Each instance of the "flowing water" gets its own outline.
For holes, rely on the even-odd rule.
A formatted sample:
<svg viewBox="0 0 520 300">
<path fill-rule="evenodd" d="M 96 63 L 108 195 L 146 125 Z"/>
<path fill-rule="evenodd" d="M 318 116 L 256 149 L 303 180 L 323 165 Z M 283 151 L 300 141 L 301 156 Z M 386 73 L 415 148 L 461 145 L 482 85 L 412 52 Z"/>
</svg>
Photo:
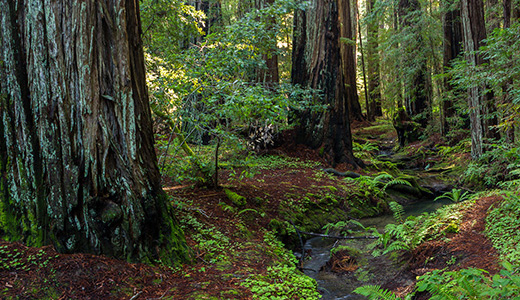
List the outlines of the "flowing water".
<svg viewBox="0 0 520 300">
<path fill-rule="evenodd" d="M 354 289 L 360 286 L 368 284 L 375 284 L 382 285 L 398 273 L 402 266 L 385 257 L 372 257 L 366 246 L 374 240 L 350 240 L 341 243 L 360 250 L 364 252 L 364 265 L 354 272 L 350 272 L 347 274 L 339 274 L 323 270 L 329 259 L 331 250 L 338 241 L 326 238 L 316 237 L 308 240 L 305 245 L 305 250 L 310 250 L 311 258 L 305 261 L 303 268 L 306 275 L 313 278 L 317 281 L 319 290 L 322 295 L 324 300 L 343 299 L 365 299 L 364 297 L 352 293 Z M 405 217 L 411 215 L 419 215 L 425 212 L 432 212 L 450 201 L 422 201 L 405 206 Z M 360 220 L 363 225 L 377 228 L 378 230 L 382 230 L 384 226 L 395 221 L 391 215 L 387 215 Z M 408 285 L 412 283 L 401 278 L 403 285 Z"/>
</svg>

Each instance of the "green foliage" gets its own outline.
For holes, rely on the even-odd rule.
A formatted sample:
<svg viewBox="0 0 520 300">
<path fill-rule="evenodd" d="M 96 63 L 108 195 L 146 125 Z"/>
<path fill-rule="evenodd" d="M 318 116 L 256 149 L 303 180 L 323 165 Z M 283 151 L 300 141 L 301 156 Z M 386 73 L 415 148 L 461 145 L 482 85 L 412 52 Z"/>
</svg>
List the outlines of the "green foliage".
<svg viewBox="0 0 520 300">
<path fill-rule="evenodd" d="M 212 16 L 208 16 L 189 5 L 176 1 L 156 1 L 146 0 L 142 5 L 143 28 L 146 28 L 144 41 L 146 54 L 147 75 L 153 111 L 162 121 L 166 116 L 170 121 L 167 125 L 181 131 L 176 133 L 178 147 L 189 143 L 206 143 L 212 140 L 234 148 L 238 152 L 246 150 L 251 139 L 249 129 L 272 125 L 273 133 L 288 127 L 288 113 L 308 107 L 324 108 L 320 105 L 312 106 L 319 98 L 318 93 L 284 83 L 277 85 L 266 85 L 255 77 L 259 69 L 265 68 L 264 55 L 282 55 L 282 49 L 272 52 L 280 38 L 287 35 L 284 27 L 289 25 L 285 22 L 271 22 L 286 18 L 294 8 L 301 5 L 291 0 L 279 0 L 261 9 L 255 9 L 226 25 L 222 24 L 209 28 L 205 24 Z M 213 163 L 206 163 L 195 157 L 186 161 L 184 168 L 196 168 L 196 175 L 201 183 L 210 183 L 216 168 L 219 153 L 215 153 Z M 171 160 L 169 164 L 178 165 L 175 149 L 174 154 L 165 156 Z M 162 137 L 170 146 L 173 135 Z"/>
<path fill-rule="evenodd" d="M 336 223 L 329 223 L 322 228 L 325 230 L 325 234 L 329 234 L 331 231 L 336 232 L 339 234 L 346 235 L 350 235 L 361 230 L 365 231 L 366 229 L 359 221 L 353 219 L 345 221 L 340 221 Z"/>
<path fill-rule="evenodd" d="M 466 61 L 462 57 L 454 62 L 452 68 L 449 73 L 452 79 L 451 84 L 462 90 L 477 86 L 482 87 L 487 87 L 486 92 L 492 92 L 496 98 L 497 111 L 495 115 L 500 116 L 500 123 L 498 127 L 505 133 L 518 123 L 518 110 L 520 103 L 520 84 L 518 79 L 520 78 L 520 42 L 518 38 L 518 32 L 520 29 L 520 23 L 516 22 L 509 28 L 497 28 L 488 36 L 487 40 L 483 41 L 483 45 L 477 53 L 486 60 L 483 64 L 474 66 Z M 492 115 L 484 115 L 484 118 L 488 118 Z M 465 105 L 466 113 L 470 110 Z M 463 97 L 459 102 L 464 103 Z"/>
<path fill-rule="evenodd" d="M 399 300 L 400 298 L 390 291 L 383 289 L 379 286 L 375 285 L 367 285 L 358 288 L 354 290 L 355 293 L 368 297 L 369 300 Z M 408 298 L 406 299 L 412 299 L 410 298 L 406 297 Z"/>
<path fill-rule="evenodd" d="M 397 224 L 387 224 L 383 233 L 380 233 L 374 230 L 374 235 L 380 238 L 369 246 L 373 249 L 373 255 L 375 256 L 401 250 L 411 250 L 415 248 L 425 241 L 441 238 L 446 234 L 457 230 L 462 216 L 462 210 L 465 206 L 467 202 L 463 202 L 440 208 L 435 212 L 430 214 L 426 213 L 416 217 L 412 216 L 408 217 L 403 223 Z"/>
<path fill-rule="evenodd" d="M 3 245 L 5 246 L 0 246 L 0 268 L 2 269 L 16 271 L 16 270 L 23 271 L 28 271 L 32 269 L 42 268 L 46 268 L 51 262 L 59 257 L 58 255 L 54 256 L 48 256 L 45 250 L 41 249 L 37 252 L 26 257 L 22 257 L 24 256 L 22 251 L 16 248 L 9 250 L 7 245 Z"/>
<path fill-rule="evenodd" d="M 241 285 L 249 288 L 253 294 L 253 299 L 275 299 L 279 300 L 290 299 L 317 299 L 321 298 L 320 294 L 317 291 L 317 286 L 315 280 L 303 274 L 293 266 L 283 265 L 285 266 L 271 266 L 267 268 L 267 275 L 253 275 L 246 279 Z"/>
<path fill-rule="evenodd" d="M 267 272 L 265 275 L 259 274 L 252 275 L 245 280 L 241 285 L 249 288 L 253 294 L 253 299 L 319 299 L 320 295 L 317 291 L 317 285 L 315 280 L 306 276 L 296 268 L 296 258 L 287 250 L 282 245 L 271 232 L 266 232 L 264 236 L 264 242 L 268 245 L 267 252 L 272 254 L 272 256 L 280 259 L 283 263 L 267 267 Z"/>
<path fill-rule="evenodd" d="M 458 299 L 518 299 L 520 296 L 520 276 L 513 266 L 507 262 L 503 264 L 504 269 L 490 278 L 487 271 L 479 269 L 464 269 L 457 271 L 445 272 L 442 270 L 436 270 L 420 277 L 417 283 L 417 292 L 427 291 L 433 296 L 429 299 L 435 300 Z"/>
<path fill-rule="evenodd" d="M 486 219 L 486 231 L 487 235 L 492 242 L 494 247 L 499 251 L 501 258 L 517 265 L 520 265 L 520 236 L 518 233 L 520 226 L 520 196 L 515 193 L 507 193 L 503 195 L 504 201 L 497 206 L 491 208 Z"/>
<path fill-rule="evenodd" d="M 369 159 L 373 157 L 375 152 L 379 152 L 379 147 L 374 143 L 367 142 L 363 144 L 358 144 L 360 143 L 353 142 L 353 151 L 356 156 L 357 157 L 361 159 Z"/>
<path fill-rule="evenodd" d="M 229 257 L 231 253 L 236 247 L 231 241 L 231 239 L 216 228 L 213 225 L 199 221 L 196 217 L 190 214 L 186 214 L 181 217 L 179 221 L 182 229 L 187 233 L 189 233 L 191 237 L 197 244 L 194 250 L 204 253 L 204 259 L 211 263 L 215 263 L 225 261 L 229 261 Z"/>
<path fill-rule="evenodd" d="M 480 269 L 465 269 L 454 271 L 435 270 L 424 275 L 418 278 L 415 291 L 404 298 L 406 299 L 412 299 L 417 292 L 428 292 L 432 295 L 430 299 L 435 300 L 480 299 L 498 300 L 505 299 L 520 299 L 520 275 L 517 268 L 507 262 L 503 263 L 504 269 L 498 273 L 489 278 L 488 272 Z M 391 292 L 383 289 L 379 286 L 364 286 L 355 290 L 356 293 L 366 296 L 370 299 L 389 299 L 391 300 L 400 299 Z"/>
<path fill-rule="evenodd" d="M 471 162 L 464 172 L 461 181 L 476 188 L 490 188 L 495 187 L 505 180 L 506 182 L 501 185 L 505 187 L 511 186 L 514 187 L 519 176 L 514 170 L 520 168 L 520 149 L 507 143 L 499 143 L 495 144 L 486 145 L 489 150 L 482 155 L 478 160 Z"/>
<path fill-rule="evenodd" d="M 434 201 L 436 201 L 442 199 L 446 199 L 450 200 L 454 202 L 460 202 L 465 201 L 471 199 L 471 196 L 468 191 L 464 191 L 464 193 L 462 189 L 453 188 L 451 192 L 446 192 L 442 195 L 435 198 Z"/>
<path fill-rule="evenodd" d="M 393 201 L 389 203 L 389 207 L 392 212 L 393 212 L 394 220 L 399 223 L 403 223 L 404 210 L 403 206 L 398 203 L 394 201 Z"/>
<path fill-rule="evenodd" d="M 378 33 L 379 38 L 378 43 L 381 62 L 381 80 L 385 83 L 380 86 L 384 106 L 391 115 L 403 99 L 414 98 L 417 93 L 428 93 L 428 90 L 418 90 L 415 85 L 417 76 L 428 69 L 433 70 L 436 75 L 442 68 L 442 43 L 443 39 L 440 7 L 431 5 L 425 1 L 419 1 L 420 9 L 409 11 L 405 17 L 412 26 L 395 26 L 395 17 L 398 10 L 398 1 L 386 0 L 384 1 L 375 1 L 375 6 L 371 13 L 366 16 L 363 23 L 375 23 L 384 24 Z M 434 98 L 432 102 L 436 103 L 440 99 Z M 441 83 L 437 80 L 432 83 L 439 85 Z"/>
</svg>

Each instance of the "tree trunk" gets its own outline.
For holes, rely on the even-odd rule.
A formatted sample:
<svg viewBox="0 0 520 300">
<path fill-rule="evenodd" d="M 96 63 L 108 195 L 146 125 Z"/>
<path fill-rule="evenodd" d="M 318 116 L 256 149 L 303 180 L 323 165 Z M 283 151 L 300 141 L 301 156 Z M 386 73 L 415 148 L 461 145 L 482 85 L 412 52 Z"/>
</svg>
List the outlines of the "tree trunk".
<svg viewBox="0 0 520 300">
<path fill-rule="evenodd" d="M 486 0 L 485 3 L 485 22 L 487 26 L 487 35 L 491 34 L 494 30 L 500 27 L 501 19 L 499 14 L 499 10 L 498 8 L 499 4 L 498 0 Z"/>
<path fill-rule="evenodd" d="M 341 60 L 339 40 L 338 0 L 312 0 L 306 10 L 298 10 L 295 14 L 295 21 L 292 83 L 320 90 L 322 95 L 321 102 L 329 105 L 324 112 L 306 111 L 299 114 L 300 128 L 298 139 L 310 146 L 316 148 L 321 148 L 325 156 L 334 164 L 346 162 L 356 166 L 363 163 L 353 156 L 348 107 L 345 94 L 343 76 L 341 68 Z"/>
<path fill-rule="evenodd" d="M 449 9 L 453 4 L 453 0 L 445 2 L 446 10 L 443 21 L 444 41 L 444 50 L 443 65 L 446 72 L 451 66 L 451 62 L 462 53 L 462 42 L 463 44 L 460 4 L 457 8 Z M 450 131 L 451 127 L 450 119 L 454 118 L 456 113 L 452 100 L 448 97 L 443 100 L 442 105 L 441 133 L 444 137 Z M 444 78 L 444 91 L 451 91 L 453 94 L 457 92 L 451 84 L 449 78 Z"/>
<path fill-rule="evenodd" d="M 371 115 L 368 119 L 373 120 L 377 116 L 382 116 L 381 96 L 380 85 L 380 75 L 378 45 L 378 29 L 379 25 L 377 19 L 368 23 L 367 32 L 367 60 L 368 90 L 370 101 L 370 109 Z M 373 11 L 375 0 L 366 0 L 367 10 L 368 15 Z"/>
<path fill-rule="evenodd" d="M 431 92 L 427 80 L 428 71 L 426 57 L 416 52 L 425 47 L 420 29 L 418 18 L 420 18 L 421 8 L 418 0 L 399 0 L 399 15 L 402 33 L 405 38 L 401 45 L 403 56 L 403 72 L 408 73 L 404 80 L 404 93 L 405 105 L 407 112 L 414 121 L 420 124 L 422 128 L 426 127 L 431 115 L 430 110 L 431 110 L 429 101 Z"/>
<path fill-rule="evenodd" d="M 462 19 L 464 43 L 465 57 L 469 64 L 474 66 L 479 65 L 485 62 L 483 58 L 475 53 L 474 51 L 478 50 L 486 36 L 483 4 L 482 0 L 461 0 L 462 10 Z M 483 153 L 482 143 L 486 130 L 486 122 L 483 121 L 486 116 L 486 95 L 482 95 L 482 91 L 486 88 L 476 85 L 468 89 L 468 103 L 470 110 L 470 116 L 472 147 L 471 151 L 473 159 L 479 158 Z"/>
<path fill-rule="evenodd" d="M 51 243 L 61 252 L 85 252 L 108 255 L 132 261 L 153 261 L 160 259 L 168 264 L 187 258 L 187 249 L 182 232 L 178 227 L 160 183 L 160 175 L 157 167 L 148 97 L 146 86 L 138 1 L 88 1 L 0 0 L 0 50 L 0 96 L 0 114 L 3 121 L 0 126 L 0 169 L 2 184 L 0 194 L 0 235 L 35 245 Z"/>
<path fill-rule="evenodd" d="M 345 91 L 351 120 L 363 121 L 364 119 L 358 97 L 356 79 L 356 62 L 355 58 L 356 52 L 355 38 L 353 24 L 351 14 L 350 0 L 338 0 L 338 5 L 340 28 L 340 38 L 345 38 L 346 42 L 340 42 L 341 46 L 341 52 L 342 70 L 345 81 Z"/>
<path fill-rule="evenodd" d="M 503 8 L 504 28 L 509 28 L 511 25 L 512 7 L 512 0 L 503 0 Z"/>
<path fill-rule="evenodd" d="M 279 83 L 279 70 L 278 59 L 277 50 L 278 52 L 276 37 L 269 41 L 270 42 L 268 53 L 263 54 L 263 58 L 265 62 L 265 67 L 259 68 L 257 71 L 257 81 L 260 82 L 265 83 L 268 85 L 275 85 Z M 265 8 L 265 7 L 273 4 L 275 0 L 255 0 L 255 7 L 260 10 Z M 276 20 L 273 16 L 264 21 L 268 22 L 267 27 L 267 31 L 269 32 L 273 31 L 276 24 Z"/>
</svg>

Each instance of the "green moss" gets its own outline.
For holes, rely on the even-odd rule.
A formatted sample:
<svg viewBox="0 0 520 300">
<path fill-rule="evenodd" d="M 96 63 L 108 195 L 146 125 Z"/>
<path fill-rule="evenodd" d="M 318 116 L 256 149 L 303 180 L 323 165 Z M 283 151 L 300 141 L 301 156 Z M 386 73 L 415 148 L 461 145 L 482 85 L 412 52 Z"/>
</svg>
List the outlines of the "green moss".
<svg viewBox="0 0 520 300">
<path fill-rule="evenodd" d="M 236 206 L 241 207 L 245 206 L 247 202 L 245 197 L 238 194 L 228 189 L 224 189 L 224 191 L 229 200 L 231 200 Z"/>
<path fill-rule="evenodd" d="M 192 250 L 188 248 L 185 238 L 183 230 L 181 229 L 177 220 L 174 216 L 172 207 L 169 203 L 166 194 L 163 193 L 157 201 L 161 202 L 162 209 L 160 210 L 162 213 L 162 221 L 165 223 L 162 227 L 159 238 L 159 260 L 163 263 L 169 265 L 179 265 L 180 263 L 193 261 L 194 256 Z"/>
</svg>

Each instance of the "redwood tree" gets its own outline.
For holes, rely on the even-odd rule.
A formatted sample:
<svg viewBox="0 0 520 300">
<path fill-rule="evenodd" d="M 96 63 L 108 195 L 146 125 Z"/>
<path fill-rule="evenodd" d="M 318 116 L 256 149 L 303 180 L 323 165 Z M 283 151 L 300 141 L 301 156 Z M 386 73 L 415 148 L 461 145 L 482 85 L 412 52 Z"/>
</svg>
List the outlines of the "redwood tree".
<svg viewBox="0 0 520 300">
<path fill-rule="evenodd" d="M 482 0 L 461 0 L 461 11 L 463 30 L 465 57 L 469 64 L 473 66 L 479 65 L 485 62 L 484 58 L 476 53 L 486 38 L 486 34 L 484 18 L 484 6 Z M 473 158 L 478 158 L 483 154 L 482 143 L 486 133 L 488 124 L 484 119 L 489 112 L 486 104 L 487 96 L 483 91 L 485 87 L 474 85 L 468 88 L 468 103 L 470 110 L 471 135 L 472 143 L 471 153 Z"/>
<path fill-rule="evenodd" d="M 398 8 L 400 28 L 403 38 L 400 46 L 403 57 L 401 67 L 404 74 L 404 103 L 408 114 L 425 129 L 431 115 L 430 101 L 431 97 L 431 89 L 428 83 L 427 57 L 417 52 L 426 46 L 421 31 L 419 19 L 422 13 L 419 0 L 399 0 Z"/>
<path fill-rule="evenodd" d="M 364 120 L 357 91 L 356 76 L 356 62 L 355 58 L 356 52 L 356 47 L 354 42 L 341 42 L 340 47 L 341 52 L 342 70 L 345 81 L 345 91 L 347 99 L 346 99 L 348 106 L 351 119 L 360 121 Z M 340 38 L 343 38 L 347 40 L 355 40 L 356 38 L 355 34 L 356 30 L 353 24 L 353 19 L 351 15 L 351 5 L 350 0 L 338 0 L 338 7 L 340 27 Z"/>
<path fill-rule="evenodd" d="M 380 61 L 378 47 L 378 32 L 379 22 L 377 18 L 373 18 L 367 22 L 367 66 L 368 90 L 370 102 L 369 101 L 370 108 L 366 110 L 371 113 L 366 117 L 370 120 L 374 120 L 376 116 L 382 116 L 381 96 L 380 85 L 380 66 L 379 68 Z M 375 2 L 375 0 L 366 0 L 366 9 L 368 14 L 373 13 Z"/>
<path fill-rule="evenodd" d="M 0 59 L 1 63 L 0 72 L 0 172 L 1 176 L 0 205 L 0 235 L 11 240 L 21 240 L 31 245 L 54 244 L 60 252 L 85 252 L 108 255 L 129 260 L 174 262 L 187 258 L 187 249 L 182 232 L 178 226 L 160 184 L 160 175 L 157 167 L 144 67 L 138 0 L 96 1 L 0 0 Z"/>
<path fill-rule="evenodd" d="M 257 75 L 257 81 L 265 83 L 269 85 L 278 84 L 279 82 L 279 72 L 276 35 L 274 36 L 267 41 L 268 45 L 269 44 L 267 53 L 262 55 L 265 62 L 265 67 L 258 68 Z M 255 5 L 256 9 L 260 10 L 265 8 L 273 4 L 275 0 L 255 0 Z M 267 31 L 272 33 L 276 24 L 276 20 L 274 16 L 270 16 L 266 21 Z"/>
<path fill-rule="evenodd" d="M 445 0 L 444 4 L 445 6 L 445 13 L 443 17 L 444 46 L 443 55 L 443 65 L 446 71 L 451 67 L 451 63 L 462 53 L 462 41 L 463 43 L 461 18 L 460 3 L 457 3 L 453 0 Z M 456 117 L 456 112 L 451 99 L 452 98 L 446 97 L 442 103 L 441 133 L 445 136 L 450 130 L 451 124 L 450 119 Z M 444 90 L 455 93 L 457 92 L 453 86 L 449 82 L 449 78 L 444 78 Z"/>
<path fill-rule="evenodd" d="M 312 0 L 306 10 L 298 10 L 295 14 L 295 26 L 294 30 L 292 82 L 321 91 L 322 103 L 329 105 L 325 111 L 304 111 L 299 116 L 300 126 L 299 139 L 314 148 L 322 148 L 323 152 L 333 164 L 345 162 L 355 165 L 361 164 L 360 160 L 355 159 L 352 152 L 352 145 L 348 105 L 346 100 L 343 74 L 341 68 L 341 60 L 339 40 L 340 35 L 338 9 L 338 0 Z"/>
</svg>

